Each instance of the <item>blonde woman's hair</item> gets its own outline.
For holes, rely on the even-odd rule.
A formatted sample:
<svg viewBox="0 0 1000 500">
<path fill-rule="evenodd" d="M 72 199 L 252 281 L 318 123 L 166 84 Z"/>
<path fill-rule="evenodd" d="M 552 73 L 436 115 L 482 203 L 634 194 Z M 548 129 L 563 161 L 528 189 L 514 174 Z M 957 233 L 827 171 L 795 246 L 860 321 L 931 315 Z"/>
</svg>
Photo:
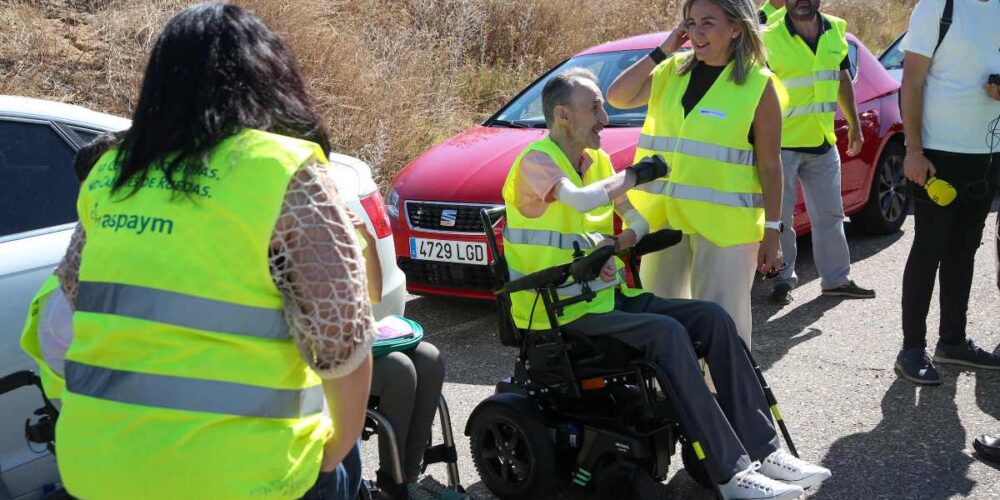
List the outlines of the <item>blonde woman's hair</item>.
<svg viewBox="0 0 1000 500">
<path fill-rule="evenodd" d="M 741 85 L 746 81 L 753 65 L 766 66 L 766 52 L 761 35 L 759 19 L 756 13 L 756 9 L 750 0 L 707 0 L 719 6 L 725 13 L 729 20 L 740 28 L 738 36 L 732 40 L 729 49 L 729 60 L 734 62 L 734 67 L 730 77 L 736 84 Z M 679 74 L 683 75 L 690 71 L 695 65 L 700 63 L 692 53 L 679 69 Z M 683 6 L 683 15 L 685 19 L 689 18 L 691 7 L 696 0 L 686 0 Z"/>
</svg>

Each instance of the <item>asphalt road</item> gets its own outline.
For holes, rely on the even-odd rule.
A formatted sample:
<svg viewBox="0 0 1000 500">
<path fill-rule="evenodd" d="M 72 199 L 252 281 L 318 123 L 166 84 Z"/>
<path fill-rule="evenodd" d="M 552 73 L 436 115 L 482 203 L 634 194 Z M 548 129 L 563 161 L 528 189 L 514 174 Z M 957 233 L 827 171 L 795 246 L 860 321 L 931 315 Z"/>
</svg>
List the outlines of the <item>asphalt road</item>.
<svg viewBox="0 0 1000 500">
<path fill-rule="evenodd" d="M 897 378 L 891 367 L 901 343 L 900 306 L 902 271 L 913 238 L 912 217 L 898 234 L 876 238 L 847 229 L 852 255 L 852 277 L 860 285 L 877 289 L 878 297 L 872 300 L 843 300 L 820 296 L 820 284 L 811 260 L 809 238 L 800 239 L 799 285 L 792 305 L 781 307 L 767 303 L 768 283 L 758 281 L 754 288 L 754 352 L 775 392 L 800 454 L 833 470 L 833 477 L 818 489 L 807 492 L 812 499 L 846 499 L 907 498 L 919 499 L 1000 498 L 1000 469 L 976 460 L 970 441 L 981 432 L 1000 432 L 1000 372 L 973 371 L 939 366 L 945 384 L 923 389 Z M 415 296 L 407 303 L 406 315 L 422 323 L 428 337 L 445 355 L 448 367 L 444 393 L 450 405 L 458 445 L 461 480 L 473 498 L 492 498 L 474 470 L 463 428 L 475 404 L 492 394 L 495 382 L 511 371 L 514 351 L 498 344 L 494 304 Z M 981 246 L 969 309 L 969 335 L 985 348 L 994 349 L 1000 342 L 1000 295 L 993 280 L 996 272 L 990 244 Z M 679 469 L 680 455 L 661 491 L 664 498 L 713 498 Z M 374 439 L 364 444 L 367 478 L 377 462 Z M 929 320 L 930 344 L 936 341 L 938 316 L 936 294 Z M 995 209 L 988 222 L 984 241 L 992 243 L 997 214 Z M 434 466 L 428 471 L 441 481 L 447 479 L 443 466 Z M 577 498 L 580 491 L 567 491 L 560 498 Z"/>
</svg>

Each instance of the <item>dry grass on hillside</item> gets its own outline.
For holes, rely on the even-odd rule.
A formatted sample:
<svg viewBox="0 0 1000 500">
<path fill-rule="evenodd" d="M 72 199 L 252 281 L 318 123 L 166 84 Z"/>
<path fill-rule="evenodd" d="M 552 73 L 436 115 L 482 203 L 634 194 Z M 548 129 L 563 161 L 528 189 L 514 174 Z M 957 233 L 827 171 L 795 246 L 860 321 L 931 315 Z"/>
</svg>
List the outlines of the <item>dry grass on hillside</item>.
<svg viewBox="0 0 1000 500">
<path fill-rule="evenodd" d="M 236 2 L 253 10 L 284 36 L 302 64 L 312 92 L 332 132 L 337 150 L 366 159 L 384 181 L 425 148 L 487 116 L 545 69 L 578 50 L 606 41 L 674 26 L 682 0 L 243 0 Z M 14 94 L 65 101 L 127 117 L 134 104 L 147 54 L 166 20 L 189 0 L 154 0 L 138 2 L 123 0 L 0 0 L 0 94 Z M 847 19 L 851 29 L 876 52 L 904 28 L 914 0 L 839 0 L 826 2 L 823 9 Z"/>
</svg>

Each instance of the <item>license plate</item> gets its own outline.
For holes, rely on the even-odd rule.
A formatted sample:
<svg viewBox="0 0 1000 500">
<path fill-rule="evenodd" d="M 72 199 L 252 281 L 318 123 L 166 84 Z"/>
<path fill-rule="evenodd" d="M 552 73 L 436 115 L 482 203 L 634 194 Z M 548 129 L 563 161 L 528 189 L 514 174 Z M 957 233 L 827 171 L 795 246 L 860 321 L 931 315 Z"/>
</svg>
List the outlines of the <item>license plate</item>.
<svg viewBox="0 0 1000 500">
<path fill-rule="evenodd" d="M 440 240 L 417 238 L 411 237 L 409 241 L 410 245 L 410 258 L 417 260 L 426 260 L 442 262 L 486 265 L 487 261 L 485 243 Z"/>
</svg>

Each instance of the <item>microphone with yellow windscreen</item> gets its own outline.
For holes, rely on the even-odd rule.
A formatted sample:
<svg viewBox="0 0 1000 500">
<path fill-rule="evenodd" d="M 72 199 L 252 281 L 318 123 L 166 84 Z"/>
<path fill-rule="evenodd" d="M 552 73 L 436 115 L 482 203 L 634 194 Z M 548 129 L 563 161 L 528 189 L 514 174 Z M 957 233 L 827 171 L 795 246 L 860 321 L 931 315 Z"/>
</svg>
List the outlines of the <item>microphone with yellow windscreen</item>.
<svg viewBox="0 0 1000 500">
<path fill-rule="evenodd" d="M 931 176 L 927 181 L 924 186 L 927 191 L 929 198 L 937 204 L 941 206 L 947 206 L 957 197 L 957 191 L 949 182 Z"/>
</svg>

